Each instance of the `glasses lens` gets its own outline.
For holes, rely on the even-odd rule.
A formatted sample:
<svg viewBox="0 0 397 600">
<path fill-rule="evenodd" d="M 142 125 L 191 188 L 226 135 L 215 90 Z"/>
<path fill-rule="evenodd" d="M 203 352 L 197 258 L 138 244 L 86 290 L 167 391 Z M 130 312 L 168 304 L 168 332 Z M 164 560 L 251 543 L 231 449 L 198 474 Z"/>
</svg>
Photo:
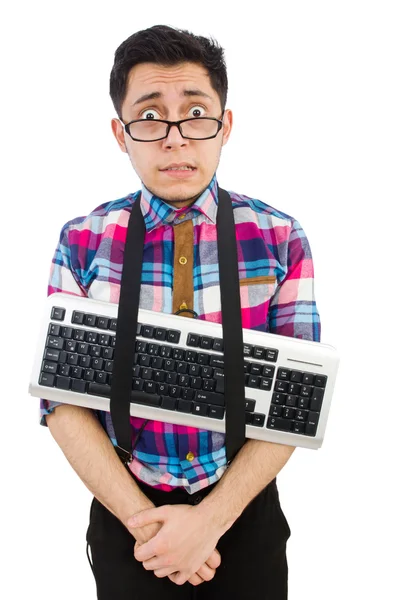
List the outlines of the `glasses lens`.
<svg viewBox="0 0 397 600">
<path fill-rule="evenodd" d="M 149 120 L 144 120 L 130 124 L 129 127 L 130 135 L 134 138 L 147 141 L 155 140 L 160 138 L 165 137 L 167 129 L 167 124 L 162 122 L 153 121 L 148 119 Z"/>
<path fill-rule="evenodd" d="M 185 121 L 181 125 L 183 135 L 190 138 L 203 139 L 210 137 L 215 136 L 218 130 L 218 124 L 216 120 L 208 119 L 203 117 Z"/>
</svg>

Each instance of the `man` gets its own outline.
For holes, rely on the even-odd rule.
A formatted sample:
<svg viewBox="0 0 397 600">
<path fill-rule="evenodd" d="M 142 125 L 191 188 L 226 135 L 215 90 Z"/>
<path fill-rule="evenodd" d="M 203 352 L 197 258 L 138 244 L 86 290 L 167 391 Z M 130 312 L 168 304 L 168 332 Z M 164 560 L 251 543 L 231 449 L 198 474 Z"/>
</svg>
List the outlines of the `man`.
<svg viewBox="0 0 397 600">
<path fill-rule="evenodd" d="M 80 478 L 94 494 L 87 536 L 99 600 L 147 598 L 264 599 L 279 600 L 287 598 L 286 542 L 291 533 L 279 503 L 275 478 L 291 455 L 293 447 L 248 439 L 227 468 L 223 434 L 130 417 L 135 441 L 132 462 L 126 470 L 114 450 L 115 436 L 109 413 L 42 400 L 42 425 L 46 424 Z M 119 119 L 112 119 L 112 129 L 121 151 L 126 152 L 142 183 L 141 209 L 146 227 L 141 288 L 140 307 L 154 310 L 221 322 L 216 226 L 218 187 L 216 175 L 222 147 L 229 139 L 233 123 L 232 112 L 226 108 L 227 78 L 222 49 L 213 41 L 165 26 L 156 26 L 134 34 L 117 49 L 109 89 Z M 243 327 L 319 341 L 320 323 L 313 295 L 313 270 L 309 245 L 298 222 L 258 200 L 231 192 L 237 237 Z M 133 203 L 139 198 L 139 192 L 100 206 L 89 215 L 69 221 L 63 228 L 50 273 L 49 293 L 60 291 L 118 303 L 127 224 Z"/>
</svg>

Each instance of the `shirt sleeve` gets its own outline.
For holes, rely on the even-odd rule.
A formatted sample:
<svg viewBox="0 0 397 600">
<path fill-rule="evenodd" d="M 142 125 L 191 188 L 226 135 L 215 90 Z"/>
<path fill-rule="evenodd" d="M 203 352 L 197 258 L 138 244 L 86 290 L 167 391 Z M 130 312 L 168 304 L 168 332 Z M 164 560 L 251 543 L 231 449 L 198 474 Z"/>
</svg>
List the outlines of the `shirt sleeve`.
<svg viewBox="0 0 397 600">
<path fill-rule="evenodd" d="M 60 238 L 52 260 L 47 293 L 48 296 L 56 292 L 61 292 L 79 296 L 87 296 L 87 292 L 80 282 L 72 263 L 71 251 L 69 241 L 69 228 L 67 223 L 61 230 Z M 44 399 L 40 399 L 40 425 L 47 426 L 46 419 L 46 415 L 51 414 L 55 408 L 63 403 Z"/>
<path fill-rule="evenodd" d="M 281 335 L 313 341 L 320 341 L 321 331 L 320 319 L 314 296 L 314 275 L 313 262 L 309 243 L 303 230 L 297 221 L 293 219 L 287 246 L 287 250 L 285 270 L 285 275 L 278 286 L 269 308 L 269 331 Z"/>
</svg>

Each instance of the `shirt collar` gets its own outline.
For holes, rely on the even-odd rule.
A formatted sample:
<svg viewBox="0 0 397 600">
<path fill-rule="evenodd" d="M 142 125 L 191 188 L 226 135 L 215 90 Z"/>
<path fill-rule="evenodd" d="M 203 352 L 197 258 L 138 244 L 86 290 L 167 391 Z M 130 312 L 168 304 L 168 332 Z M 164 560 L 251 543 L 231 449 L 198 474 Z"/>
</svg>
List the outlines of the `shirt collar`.
<svg viewBox="0 0 397 600">
<path fill-rule="evenodd" d="M 213 178 L 207 187 L 191 206 L 178 209 L 174 208 L 165 201 L 151 193 L 142 182 L 141 205 L 141 209 L 145 222 L 146 230 L 150 231 L 162 225 L 182 222 L 181 215 L 186 215 L 186 219 L 192 218 L 199 213 L 203 214 L 207 222 L 214 224 L 216 223 L 216 219 L 218 204 L 218 185 L 215 173 Z"/>
</svg>

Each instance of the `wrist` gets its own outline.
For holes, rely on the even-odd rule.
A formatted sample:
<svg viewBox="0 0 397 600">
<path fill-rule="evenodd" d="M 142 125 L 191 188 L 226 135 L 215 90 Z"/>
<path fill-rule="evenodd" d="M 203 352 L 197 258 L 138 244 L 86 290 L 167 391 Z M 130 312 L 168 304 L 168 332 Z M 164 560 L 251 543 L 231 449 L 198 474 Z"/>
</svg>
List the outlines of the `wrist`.
<svg viewBox="0 0 397 600">
<path fill-rule="evenodd" d="M 218 533 L 220 538 L 233 524 L 238 516 L 234 517 L 227 512 L 224 507 L 220 507 L 215 498 L 212 498 L 210 493 L 202 502 L 193 508 L 203 521 L 204 524 L 210 524 L 211 528 Z"/>
</svg>

